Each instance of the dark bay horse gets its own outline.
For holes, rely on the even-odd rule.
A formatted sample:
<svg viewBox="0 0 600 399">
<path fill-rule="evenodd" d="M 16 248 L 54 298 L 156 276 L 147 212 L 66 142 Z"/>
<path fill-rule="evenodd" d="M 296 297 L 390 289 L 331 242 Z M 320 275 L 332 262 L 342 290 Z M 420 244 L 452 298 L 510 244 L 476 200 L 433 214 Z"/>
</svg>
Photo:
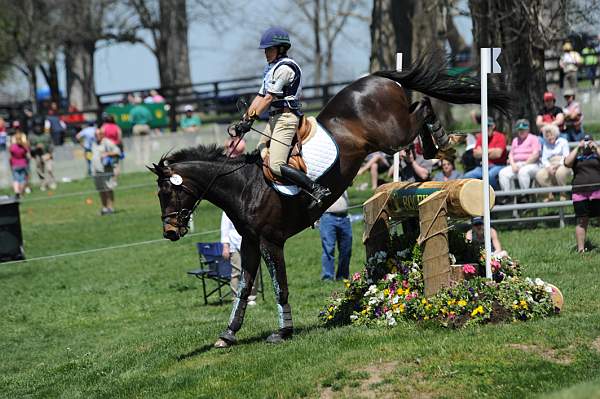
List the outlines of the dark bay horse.
<svg viewBox="0 0 600 399">
<path fill-rule="evenodd" d="M 414 90 L 450 103 L 463 104 L 480 102 L 480 87 L 476 81 L 448 76 L 445 63 L 430 56 L 419 59 L 411 68 L 403 72 L 381 71 L 362 78 L 347 86 L 331 99 L 316 119 L 331 133 L 339 148 L 339 159 L 330 170 L 317 180 L 320 184 L 330 189 L 332 194 L 323 201 L 318 212 L 309 214 L 308 205 L 311 199 L 302 194 L 295 197 L 284 197 L 271 188 L 263 176 L 260 157 L 256 152 L 224 162 L 223 149 L 214 146 L 185 149 L 165 156 L 150 169 L 158 176 L 159 196 L 165 238 L 175 241 L 186 233 L 190 214 L 199 200 L 206 199 L 226 212 L 243 238 L 241 248 L 242 268 L 239 295 L 234 301 L 228 326 L 216 343 L 216 347 L 225 347 L 236 343 L 235 335 L 242 325 L 248 297 L 255 278 L 261 257 L 265 261 L 273 282 L 279 317 L 279 329 L 268 338 L 268 342 L 277 342 L 292 337 L 293 329 L 284 255 L 284 245 L 287 239 L 308 227 L 338 198 L 351 183 L 365 157 L 371 152 L 382 151 L 390 154 L 410 145 L 419 134 L 422 138 L 426 157 L 431 158 L 439 148 L 447 147 L 447 136 L 437 120 L 427 96 L 410 105 L 404 89 Z M 507 94 L 490 83 L 489 88 L 489 105 L 501 111 L 507 112 L 510 100 Z"/>
</svg>

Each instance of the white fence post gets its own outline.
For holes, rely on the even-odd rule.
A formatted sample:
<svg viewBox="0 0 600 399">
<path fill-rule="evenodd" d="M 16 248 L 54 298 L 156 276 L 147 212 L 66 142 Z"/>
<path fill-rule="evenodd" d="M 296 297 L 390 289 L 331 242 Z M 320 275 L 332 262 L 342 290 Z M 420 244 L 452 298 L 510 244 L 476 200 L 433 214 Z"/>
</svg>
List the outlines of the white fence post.
<svg viewBox="0 0 600 399">
<path fill-rule="evenodd" d="M 399 169 L 400 163 L 399 152 L 394 153 L 393 164 L 393 181 L 398 183 L 399 179 Z M 396 56 L 396 71 L 400 72 L 401 70 L 402 72 L 402 57 L 403 53 L 397 53 Z"/>
</svg>

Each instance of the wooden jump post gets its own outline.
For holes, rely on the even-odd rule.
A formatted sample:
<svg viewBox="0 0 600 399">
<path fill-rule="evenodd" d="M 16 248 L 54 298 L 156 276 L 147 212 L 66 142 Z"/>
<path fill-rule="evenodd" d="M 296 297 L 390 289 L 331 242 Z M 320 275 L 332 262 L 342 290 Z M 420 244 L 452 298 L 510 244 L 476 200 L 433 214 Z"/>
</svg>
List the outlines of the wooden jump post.
<svg viewBox="0 0 600 399">
<path fill-rule="evenodd" d="M 423 247 L 423 270 L 426 296 L 431 296 L 441 288 L 449 285 L 451 281 L 462 279 L 462 269 L 450 266 L 448 239 L 448 230 L 447 217 L 466 218 L 484 215 L 483 198 L 483 182 L 478 179 L 461 179 L 445 182 L 429 182 L 415 183 L 397 182 L 385 184 L 379 187 L 371 198 L 363 206 L 365 226 L 363 241 L 366 246 L 367 258 L 381 250 L 388 251 L 388 246 L 391 226 L 389 222 L 418 217 L 420 233 L 416 242 Z M 494 190 L 489 187 L 490 208 L 494 203 Z"/>
</svg>

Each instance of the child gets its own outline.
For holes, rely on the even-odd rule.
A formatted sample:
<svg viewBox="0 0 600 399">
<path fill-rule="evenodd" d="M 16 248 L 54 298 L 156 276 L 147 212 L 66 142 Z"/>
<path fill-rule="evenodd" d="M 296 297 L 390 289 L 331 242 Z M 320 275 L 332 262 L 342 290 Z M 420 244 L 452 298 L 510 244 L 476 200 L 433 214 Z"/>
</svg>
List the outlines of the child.
<svg viewBox="0 0 600 399">
<path fill-rule="evenodd" d="M 110 140 L 105 137 L 102 129 L 96 130 L 96 140 L 92 145 L 92 171 L 96 188 L 98 190 L 102 204 L 101 215 L 105 215 L 114 213 L 114 194 L 112 189 L 111 180 L 114 175 L 114 167 L 116 163 L 116 159 L 120 156 L 120 148 Z"/>
</svg>

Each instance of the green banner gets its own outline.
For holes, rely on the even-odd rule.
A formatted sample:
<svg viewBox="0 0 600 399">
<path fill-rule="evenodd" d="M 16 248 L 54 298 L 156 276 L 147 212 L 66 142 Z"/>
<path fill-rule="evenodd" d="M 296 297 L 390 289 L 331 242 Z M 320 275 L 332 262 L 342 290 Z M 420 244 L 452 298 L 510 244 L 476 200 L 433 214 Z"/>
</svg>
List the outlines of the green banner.
<svg viewBox="0 0 600 399">
<path fill-rule="evenodd" d="M 411 210 L 418 211 L 418 204 L 427 197 L 435 192 L 440 191 L 441 188 L 410 188 L 408 189 L 395 189 L 391 195 L 388 204 L 388 208 L 394 212 L 400 212 L 404 210 Z"/>
<path fill-rule="evenodd" d="M 131 131 L 132 127 L 129 114 L 134 105 L 129 104 L 123 105 L 118 104 L 116 105 L 111 105 L 105 109 L 106 113 L 113 115 L 116 123 L 120 126 L 123 131 Z M 169 121 L 168 114 L 165 103 L 145 103 L 140 105 L 142 105 L 150 111 L 153 117 L 149 124 L 151 128 L 169 127 Z"/>
</svg>

